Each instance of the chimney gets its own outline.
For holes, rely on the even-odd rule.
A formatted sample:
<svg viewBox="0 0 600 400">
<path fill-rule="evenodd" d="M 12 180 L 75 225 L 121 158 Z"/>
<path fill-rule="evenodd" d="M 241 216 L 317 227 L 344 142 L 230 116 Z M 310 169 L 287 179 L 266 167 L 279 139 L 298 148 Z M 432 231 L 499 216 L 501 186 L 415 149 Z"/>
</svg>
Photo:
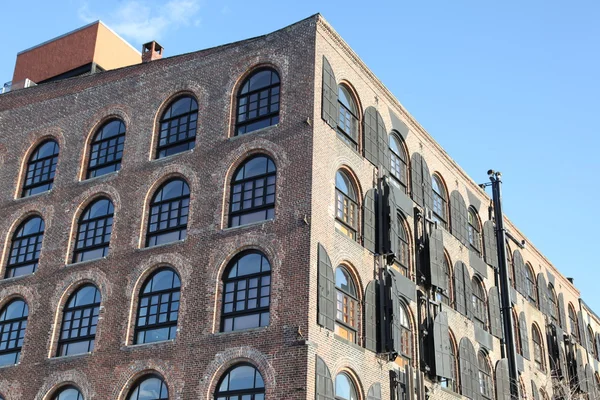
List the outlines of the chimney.
<svg viewBox="0 0 600 400">
<path fill-rule="evenodd" d="M 572 277 L 567 277 L 567 280 L 572 284 L 574 284 L 574 278 Z"/>
<path fill-rule="evenodd" d="M 163 51 L 163 47 L 155 41 L 151 41 L 143 45 L 142 54 L 142 62 L 145 63 L 156 60 L 161 59 Z"/>
</svg>

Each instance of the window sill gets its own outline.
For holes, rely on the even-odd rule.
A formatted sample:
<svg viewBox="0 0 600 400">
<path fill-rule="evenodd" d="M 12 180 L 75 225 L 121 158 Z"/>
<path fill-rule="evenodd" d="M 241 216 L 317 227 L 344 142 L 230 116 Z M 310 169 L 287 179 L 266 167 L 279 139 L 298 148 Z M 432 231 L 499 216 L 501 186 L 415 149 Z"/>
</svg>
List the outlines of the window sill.
<svg viewBox="0 0 600 400">
<path fill-rule="evenodd" d="M 136 251 L 147 251 L 153 249 L 161 248 L 178 244 L 184 243 L 187 240 L 185 239 L 181 240 L 179 240 L 171 242 L 153 246 L 149 247 L 147 246 L 136 249 Z"/>
<path fill-rule="evenodd" d="M 250 132 L 239 135 L 230 136 L 227 140 L 232 141 L 237 140 L 244 137 L 252 136 L 258 134 L 264 134 L 271 130 L 276 128 L 279 127 L 279 123 L 277 124 L 268 126 L 268 127 L 261 128 Z"/>
<path fill-rule="evenodd" d="M 17 201 L 24 201 L 28 199 L 32 199 L 42 197 L 51 193 L 53 189 L 51 189 L 49 190 L 31 195 L 25 197 L 21 196 L 18 197 L 13 200 Z"/>
<path fill-rule="evenodd" d="M 49 361 L 54 362 L 58 362 L 72 360 L 82 358 L 93 355 L 93 352 L 87 352 L 85 353 L 74 354 L 72 355 L 58 356 L 49 358 Z"/>
<path fill-rule="evenodd" d="M 348 345 L 364 353 L 365 349 L 357 344 L 346 339 L 334 333 L 333 336 L 335 339 Z"/>
<path fill-rule="evenodd" d="M 228 232 L 232 230 L 240 229 L 249 228 L 259 225 L 267 224 L 270 223 L 274 223 L 275 219 L 275 218 L 271 219 L 265 220 L 260 221 L 232 227 L 223 228 L 221 232 Z"/>
<path fill-rule="evenodd" d="M 118 170 L 106 174 L 90 178 L 86 178 L 79 181 L 79 183 L 84 183 L 96 181 L 103 179 L 101 178 L 105 178 L 108 180 L 113 177 L 117 176 L 120 170 Z"/>
<path fill-rule="evenodd" d="M 32 272 L 34 273 L 26 274 L 22 275 L 13 277 L 0 279 L 0 284 L 6 282 L 12 282 L 28 277 L 34 276 L 36 273 L 37 272 Z"/>
<path fill-rule="evenodd" d="M 16 364 L 9 364 L 0 366 L 0 370 L 9 368 L 19 366 L 21 363 L 20 362 Z"/>
<path fill-rule="evenodd" d="M 194 152 L 194 148 L 187 150 L 167 156 L 159 158 L 155 158 L 155 157 L 150 160 L 150 162 L 158 162 L 167 161 L 184 154 L 190 153 L 190 154 Z"/>
<path fill-rule="evenodd" d="M 176 339 L 171 339 L 167 340 L 153 342 L 136 344 L 132 344 L 121 347 L 121 350 L 134 350 L 140 348 L 155 346 L 166 345 L 164 346 L 174 343 Z"/>
<path fill-rule="evenodd" d="M 107 259 L 108 255 L 104 257 L 96 258 L 94 259 L 76 262 L 73 262 L 65 265 L 65 267 L 74 267 L 88 264 L 96 262 Z"/>
<path fill-rule="evenodd" d="M 245 329 L 241 330 L 237 330 L 221 332 L 216 332 L 212 334 L 215 336 L 223 336 L 231 334 L 240 333 L 247 333 L 258 332 L 267 330 L 267 328 L 271 325 L 267 325 L 267 326 L 252 328 Z"/>
</svg>

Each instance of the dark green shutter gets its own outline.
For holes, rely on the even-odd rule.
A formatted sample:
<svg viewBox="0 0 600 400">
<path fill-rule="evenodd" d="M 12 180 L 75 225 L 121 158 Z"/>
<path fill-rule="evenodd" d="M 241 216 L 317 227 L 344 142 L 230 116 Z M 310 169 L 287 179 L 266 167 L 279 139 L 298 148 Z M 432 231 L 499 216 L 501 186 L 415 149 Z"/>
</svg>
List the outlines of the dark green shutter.
<svg viewBox="0 0 600 400">
<path fill-rule="evenodd" d="M 529 350 L 528 331 L 528 327 L 526 317 L 524 312 L 519 313 L 519 331 L 521 342 L 522 356 L 529 361 L 530 357 Z"/>
<path fill-rule="evenodd" d="M 377 330 L 377 280 L 372 280 L 372 281 L 368 283 L 365 292 L 365 304 L 364 308 L 365 322 L 365 348 L 374 352 L 377 352 L 377 337 L 378 339 Z"/>
<path fill-rule="evenodd" d="M 596 353 L 598 358 L 600 358 L 600 333 L 596 333 L 595 337 L 596 349 Z"/>
<path fill-rule="evenodd" d="M 502 322 L 500 308 L 499 291 L 497 287 L 492 287 L 489 291 L 488 299 L 488 303 L 490 319 L 490 328 L 491 334 L 501 339 L 503 337 Z"/>
<path fill-rule="evenodd" d="M 472 318 L 472 288 L 470 275 L 465 265 L 462 261 L 457 261 L 455 264 L 454 276 L 455 288 L 455 310 L 469 318 Z"/>
<path fill-rule="evenodd" d="M 377 111 L 377 126 L 378 148 L 378 159 L 379 163 L 378 167 L 382 167 L 384 172 L 385 173 L 390 170 L 390 155 L 388 133 L 381 114 Z"/>
<path fill-rule="evenodd" d="M 515 250 L 513 253 L 513 265 L 515 284 L 517 291 L 527 298 L 526 288 L 526 284 L 524 274 L 525 266 L 523 258 L 519 250 Z"/>
<path fill-rule="evenodd" d="M 537 387 L 534 381 L 532 379 L 531 383 L 532 387 L 532 396 L 533 400 L 540 400 L 539 392 Z"/>
<path fill-rule="evenodd" d="M 449 379 L 454 379 L 452 373 L 454 360 L 453 359 L 451 351 L 451 345 L 449 333 L 448 317 L 446 312 L 441 312 L 435 317 L 433 326 L 434 358 L 435 375 Z"/>
<path fill-rule="evenodd" d="M 423 189 L 422 187 L 423 192 L 424 206 L 425 207 L 430 210 L 433 210 L 433 197 L 432 178 L 431 174 L 425 159 L 422 159 L 422 165 L 423 185 Z"/>
<path fill-rule="evenodd" d="M 377 253 L 376 248 L 376 219 L 375 215 L 376 193 L 376 189 L 371 189 L 366 192 L 363 208 L 363 217 L 364 221 L 363 226 L 363 244 L 366 249 L 373 253 Z"/>
<path fill-rule="evenodd" d="M 411 173 L 411 194 L 413 201 L 422 207 L 433 208 L 431 176 L 426 162 L 420 153 L 416 152 L 412 154 L 410 167 Z"/>
<path fill-rule="evenodd" d="M 334 400 L 334 390 L 333 381 L 329 369 L 322 358 L 317 355 L 316 358 L 316 393 L 315 400 Z"/>
<path fill-rule="evenodd" d="M 363 129 L 364 155 L 367 160 L 377 167 L 379 166 L 379 139 L 377 129 L 377 119 L 378 115 L 377 110 L 373 107 L 369 107 L 364 111 L 363 124 Z"/>
<path fill-rule="evenodd" d="M 589 395 L 589 400 L 593 400 L 595 397 L 596 379 L 595 381 L 594 373 L 592 369 L 591 365 L 587 364 L 585 367 L 586 385 L 586 390 Z"/>
<path fill-rule="evenodd" d="M 392 272 L 391 283 L 392 313 L 392 322 L 391 326 L 392 332 L 392 343 L 391 351 L 400 354 L 400 348 L 402 331 L 403 329 L 400 323 L 399 317 L 400 315 L 400 309 L 402 306 L 400 303 L 400 294 Z"/>
<path fill-rule="evenodd" d="M 568 325 L 567 323 L 566 316 L 565 306 L 563 293 L 561 291 L 558 296 L 558 306 L 559 312 L 560 326 L 564 329 L 566 329 Z M 558 339 L 562 340 L 562 337 Z"/>
<path fill-rule="evenodd" d="M 459 364 L 461 384 L 461 394 L 466 397 L 475 400 L 479 398 L 479 383 L 477 379 L 479 370 L 478 369 L 477 359 L 473 345 L 469 339 L 465 337 L 463 337 L 460 342 L 459 349 Z"/>
<path fill-rule="evenodd" d="M 588 332 L 584 321 L 583 316 L 581 311 L 577 311 L 577 319 L 579 327 L 580 337 L 580 339 L 582 347 L 589 351 L 588 346 L 588 342 L 587 338 L 588 336 Z"/>
<path fill-rule="evenodd" d="M 496 364 L 495 376 L 496 380 L 496 396 L 497 400 L 511 400 L 512 397 L 511 394 L 510 382 L 508 368 L 508 359 L 500 359 Z"/>
<path fill-rule="evenodd" d="M 413 367 L 409 364 L 408 363 L 405 367 L 405 373 L 406 395 L 406 400 L 414 400 L 415 398 L 415 375 Z"/>
<path fill-rule="evenodd" d="M 447 292 L 449 290 L 447 278 L 444 265 L 445 259 L 444 251 L 443 234 L 442 229 L 432 229 L 432 230 L 428 237 L 429 276 L 431 285 L 435 286 Z"/>
<path fill-rule="evenodd" d="M 539 308 L 541 312 L 545 315 L 550 315 L 550 308 L 548 304 L 548 288 L 545 277 L 544 277 L 543 273 L 539 273 L 537 277 L 537 284 L 538 296 Z"/>
<path fill-rule="evenodd" d="M 387 200 L 387 204 L 388 210 L 385 214 L 387 219 L 387 215 L 389 215 L 389 239 L 385 241 L 389 242 L 389 247 L 386 253 L 390 253 L 394 255 L 394 257 L 387 257 L 390 261 L 397 257 L 399 253 L 399 231 L 403 227 L 399 226 L 398 215 L 398 208 L 394 193 L 390 186 L 386 186 Z"/>
<path fill-rule="evenodd" d="M 375 383 L 373 384 L 372 384 L 368 391 L 367 400 L 381 400 L 381 387 L 380 383 Z"/>
<path fill-rule="evenodd" d="M 559 337 L 557 338 L 558 346 L 559 364 L 560 370 L 560 377 L 566 379 L 568 376 L 568 370 L 566 356 L 564 348 L 564 341 L 563 337 Z"/>
<path fill-rule="evenodd" d="M 332 69 L 326 57 L 323 56 L 322 106 L 322 117 L 332 128 L 336 129 L 338 120 L 338 89 L 336 80 Z"/>
<path fill-rule="evenodd" d="M 463 197 L 458 191 L 454 190 L 450 196 L 450 218 L 451 232 L 464 246 L 469 246 L 467 228 L 468 221 L 466 204 Z"/>
<path fill-rule="evenodd" d="M 484 223 L 483 230 L 485 260 L 487 264 L 495 268 L 499 267 L 498 266 L 497 245 L 495 230 L 494 221 L 489 220 Z"/>
<path fill-rule="evenodd" d="M 332 331 L 334 330 L 335 312 L 335 281 L 334 274 L 330 259 L 324 247 L 319 243 L 318 248 L 318 324 Z"/>
<path fill-rule="evenodd" d="M 587 391 L 587 385 L 585 372 L 585 368 L 581 349 L 577 349 L 576 360 L 577 377 L 580 391 L 584 393 L 588 392 Z"/>
</svg>

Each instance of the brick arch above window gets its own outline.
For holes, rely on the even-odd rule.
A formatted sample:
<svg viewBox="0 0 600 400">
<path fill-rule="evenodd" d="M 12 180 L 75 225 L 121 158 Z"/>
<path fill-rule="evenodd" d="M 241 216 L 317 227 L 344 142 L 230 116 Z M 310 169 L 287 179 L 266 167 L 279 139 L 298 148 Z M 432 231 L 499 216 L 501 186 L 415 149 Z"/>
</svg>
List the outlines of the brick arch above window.
<svg viewBox="0 0 600 400">
<path fill-rule="evenodd" d="M 95 398 L 96 394 L 89 383 L 89 379 L 86 374 L 76 369 L 72 369 L 68 370 L 55 372 L 44 378 L 43 383 L 34 400 L 54 400 L 54 396 L 64 388 L 70 386 L 76 387 L 80 392 L 85 400 Z"/>
</svg>

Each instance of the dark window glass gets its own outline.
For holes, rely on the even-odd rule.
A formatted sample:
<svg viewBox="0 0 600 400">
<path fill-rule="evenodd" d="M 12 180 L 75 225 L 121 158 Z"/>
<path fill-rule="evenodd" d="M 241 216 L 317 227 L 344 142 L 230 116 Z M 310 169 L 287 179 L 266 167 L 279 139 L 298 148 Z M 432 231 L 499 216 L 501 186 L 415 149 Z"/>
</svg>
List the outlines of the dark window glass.
<svg viewBox="0 0 600 400">
<path fill-rule="evenodd" d="M 389 137 L 390 157 L 392 182 L 401 188 L 404 193 L 407 193 L 408 189 L 408 158 L 403 144 L 399 138 L 392 133 Z"/>
<path fill-rule="evenodd" d="M 21 350 L 27 325 L 28 307 L 26 303 L 22 300 L 13 300 L 4 307 L 0 313 L 0 366 L 18 364 L 20 359 Z"/>
<path fill-rule="evenodd" d="M 526 290 L 528 297 L 529 301 L 533 303 L 533 304 L 537 304 L 537 290 L 535 278 L 532 270 L 530 265 L 527 264 L 525 269 L 526 279 Z"/>
<path fill-rule="evenodd" d="M 450 344 L 449 348 L 451 359 L 451 364 L 450 366 L 452 379 L 442 378 L 441 382 L 441 386 L 450 390 L 458 394 L 458 361 L 456 349 L 455 341 L 451 332 L 450 333 Z"/>
<path fill-rule="evenodd" d="M 581 341 L 580 340 L 579 330 L 578 325 L 576 314 L 572 305 L 573 304 L 569 304 L 568 309 L 569 318 L 571 335 L 574 337 L 577 342 Z"/>
<path fill-rule="evenodd" d="M 151 275 L 145 283 L 141 291 L 139 298 L 139 303 L 135 333 L 135 344 L 149 343 L 174 339 L 176 335 L 180 300 L 180 277 L 171 269 L 161 269 Z"/>
<path fill-rule="evenodd" d="M 516 350 L 518 354 L 523 355 L 522 348 L 522 344 L 521 332 L 519 328 L 519 323 L 518 318 L 513 308 L 513 333 L 515 340 L 515 344 Z"/>
<path fill-rule="evenodd" d="M 87 174 L 87 178 L 91 178 L 103 175 L 120 170 L 125 138 L 125 124 L 120 120 L 115 119 L 104 124 L 95 135 L 91 145 Z"/>
<path fill-rule="evenodd" d="M 336 376 L 335 383 L 335 400 L 358 400 L 357 392 L 355 387 L 352 381 L 348 375 L 344 373 L 341 373 Z"/>
<path fill-rule="evenodd" d="M 358 143 L 358 136 L 357 138 L 358 130 L 358 109 L 354 100 L 347 88 L 341 85 L 338 88 L 338 101 L 339 105 L 338 132 L 339 137 L 352 148 L 357 149 Z"/>
<path fill-rule="evenodd" d="M 484 398 L 489 399 L 493 399 L 493 381 L 491 373 L 491 369 L 489 364 L 487 360 L 487 356 L 483 353 L 481 351 L 478 355 L 479 373 L 479 377 L 480 393 Z"/>
<path fill-rule="evenodd" d="M 432 177 L 433 199 L 433 219 L 437 221 L 439 225 L 440 225 L 446 228 L 447 224 L 447 198 L 445 188 L 441 180 L 438 176 L 434 175 Z"/>
<path fill-rule="evenodd" d="M 358 223 L 358 208 L 356 191 L 349 178 L 346 173 L 339 171 L 336 174 L 336 229 L 343 234 L 355 240 L 356 240 Z"/>
<path fill-rule="evenodd" d="M 271 268 L 269 261 L 261 252 L 249 251 L 237 256 L 229 265 L 225 272 L 223 279 L 223 305 L 221 323 L 221 331 L 232 331 L 260 327 L 269 325 L 270 318 Z"/>
<path fill-rule="evenodd" d="M 486 330 L 488 329 L 487 322 L 487 311 L 485 290 L 482 283 L 477 278 L 473 278 L 472 283 L 472 297 L 474 314 L 475 322 L 479 324 L 482 329 Z"/>
<path fill-rule="evenodd" d="M 169 400 L 168 388 L 162 377 L 154 375 L 142 377 L 135 386 L 127 398 L 127 400 Z"/>
<path fill-rule="evenodd" d="M 395 260 L 396 262 L 395 266 L 399 268 L 400 273 L 410 279 L 410 248 L 408 238 L 409 237 L 405 227 L 404 219 L 398 214 L 398 236 L 397 240 L 398 240 L 399 257 Z"/>
<path fill-rule="evenodd" d="M 273 219 L 274 215 L 276 183 L 276 166 L 268 156 L 260 155 L 251 158 L 243 163 L 235 172 L 231 185 L 231 196 L 230 207 L 229 226 L 233 227 L 261 221 Z"/>
<path fill-rule="evenodd" d="M 83 396 L 78 389 L 72 386 L 68 386 L 59 390 L 56 395 L 51 399 L 55 400 L 84 400 Z"/>
<path fill-rule="evenodd" d="M 259 371 L 251 365 L 245 364 L 235 366 L 227 372 L 218 385 L 218 389 L 215 394 L 215 400 L 265 400 L 265 387 L 263 379 Z"/>
<path fill-rule="evenodd" d="M 589 350 L 594 358 L 598 359 L 597 349 L 596 348 L 596 340 L 595 335 L 591 326 L 591 325 L 588 324 L 587 328 L 588 332 L 588 338 L 590 346 L 589 345 Z"/>
<path fill-rule="evenodd" d="M 56 166 L 58 160 L 59 148 L 57 142 L 53 140 L 49 140 L 39 145 L 30 157 L 28 161 L 25 179 L 22 193 L 22 197 L 26 197 L 32 195 L 44 192 L 52 189 Z"/>
<path fill-rule="evenodd" d="M 539 331 L 535 325 L 532 328 L 532 336 L 534 351 L 534 360 L 537 367 L 540 371 L 545 371 L 544 361 L 544 357 L 542 345 L 542 340 L 541 335 Z"/>
<path fill-rule="evenodd" d="M 273 69 L 263 69 L 257 71 L 247 78 L 243 83 L 237 97 L 237 109 L 236 136 L 245 134 L 268 126 L 275 125 L 279 122 L 280 96 L 280 82 L 279 75 Z"/>
<path fill-rule="evenodd" d="M 477 214 L 475 210 L 469 207 L 468 214 L 468 238 L 471 249 L 475 251 L 477 254 L 481 254 L 481 228 Z"/>
<path fill-rule="evenodd" d="M 114 209 L 113 204 L 108 198 L 100 198 L 87 206 L 79 220 L 78 230 L 73 258 L 73 262 L 80 262 L 104 257 L 108 255 L 113 222 Z"/>
<path fill-rule="evenodd" d="M 548 294 L 550 317 L 552 321 L 556 323 L 560 326 L 562 326 L 562 321 L 560 321 L 559 313 L 558 308 L 558 302 L 554 288 L 551 283 L 550 285 L 549 283 L 547 290 L 548 290 Z"/>
<path fill-rule="evenodd" d="M 86 285 L 75 292 L 69 299 L 63 313 L 63 319 L 61 327 L 61 334 L 59 339 L 57 356 L 64 356 L 92 352 L 94 348 L 95 337 L 99 315 L 101 299 L 100 293 L 96 287 L 92 285 Z"/>
<path fill-rule="evenodd" d="M 5 277 L 9 278 L 33 273 L 37 270 L 44 233 L 45 225 L 44 220 L 38 216 L 34 216 L 21 223 L 13 235 Z"/>
<path fill-rule="evenodd" d="M 394 361 L 398 364 L 403 367 L 409 364 L 412 357 L 412 352 L 413 344 L 411 326 L 409 318 L 408 312 L 403 304 L 400 304 L 399 309 L 400 312 L 399 321 L 402 328 L 401 333 L 400 353 L 398 358 Z"/>
<path fill-rule="evenodd" d="M 451 271 L 449 263 L 445 256 L 443 262 L 444 274 L 444 278 L 446 281 L 446 285 L 448 290 L 444 292 L 437 292 L 437 300 L 451 307 L 451 302 L 450 293 L 452 293 L 452 278 Z"/>
<path fill-rule="evenodd" d="M 190 96 L 184 96 L 175 100 L 164 113 L 159 123 L 160 129 L 157 150 L 157 158 L 161 158 L 189 150 L 194 148 L 195 144 L 197 126 L 198 110 L 198 105 L 196 100 Z"/>
<path fill-rule="evenodd" d="M 148 247 L 159 245 L 185 239 L 187 235 L 187 226 L 189 209 L 190 193 L 188 184 L 183 179 L 175 179 L 165 183 L 158 189 L 151 202 L 147 237 L 146 241 Z"/>
<path fill-rule="evenodd" d="M 339 266 L 336 270 L 335 280 L 336 288 L 337 305 L 336 314 L 335 333 L 344 338 L 354 343 L 356 342 L 356 335 L 358 327 L 358 301 L 356 289 L 353 281 L 349 273 L 343 266 Z"/>
</svg>

